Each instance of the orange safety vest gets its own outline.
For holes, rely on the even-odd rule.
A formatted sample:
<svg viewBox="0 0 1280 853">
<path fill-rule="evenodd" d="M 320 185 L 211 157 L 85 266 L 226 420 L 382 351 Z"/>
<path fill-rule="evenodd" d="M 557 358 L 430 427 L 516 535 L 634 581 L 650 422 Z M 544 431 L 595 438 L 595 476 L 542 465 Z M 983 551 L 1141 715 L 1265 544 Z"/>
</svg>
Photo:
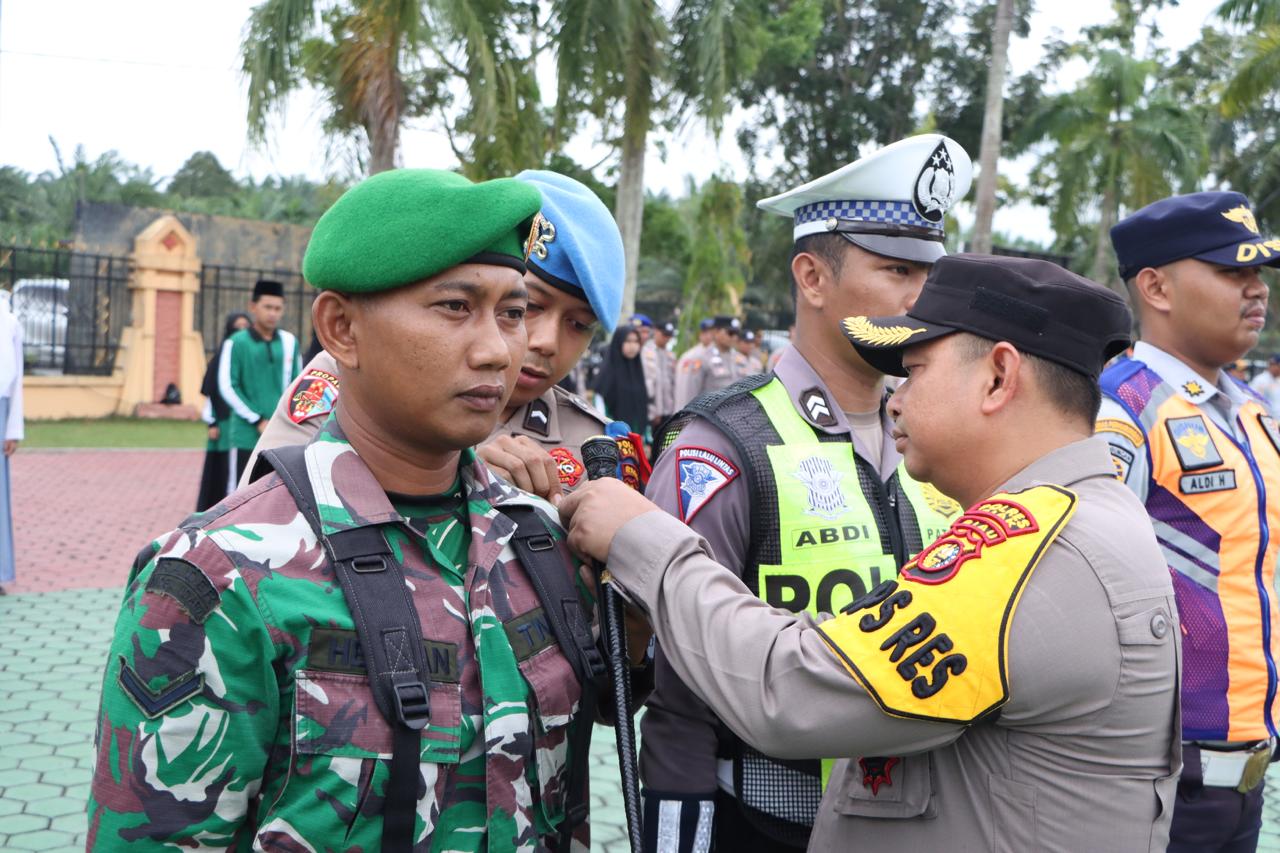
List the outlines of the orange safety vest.
<svg viewBox="0 0 1280 853">
<path fill-rule="evenodd" d="M 1123 405 L 1144 434 L 1150 477 L 1146 507 L 1171 571 L 1183 633 L 1183 737 L 1189 740 L 1254 741 L 1274 736 L 1280 622 L 1275 583 L 1276 563 L 1280 545 L 1280 431 L 1265 407 L 1251 399 L 1242 405 L 1236 417 L 1246 439 L 1239 442 L 1143 363 L 1127 359 L 1105 371 L 1101 381 L 1103 393 Z"/>
</svg>

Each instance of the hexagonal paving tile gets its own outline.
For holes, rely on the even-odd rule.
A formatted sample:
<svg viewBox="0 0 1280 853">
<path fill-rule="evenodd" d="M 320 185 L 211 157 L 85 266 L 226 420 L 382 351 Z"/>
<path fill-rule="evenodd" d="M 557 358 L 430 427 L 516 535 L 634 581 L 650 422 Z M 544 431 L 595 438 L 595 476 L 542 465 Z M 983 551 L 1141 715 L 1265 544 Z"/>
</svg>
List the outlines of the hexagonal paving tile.
<svg viewBox="0 0 1280 853">
<path fill-rule="evenodd" d="M 4 749 L 7 755 L 21 759 L 35 756 L 46 755 L 50 755 L 54 752 L 51 745 L 34 743 L 21 743 Z"/>
<path fill-rule="evenodd" d="M 10 836 L 9 847 L 14 850 L 31 851 L 64 850 L 72 846 L 75 837 L 69 833 L 46 830 L 15 836 Z"/>
<path fill-rule="evenodd" d="M 83 742 L 84 736 L 83 732 L 68 731 L 60 728 L 52 731 L 46 731 L 37 735 L 36 742 L 40 744 L 46 744 L 52 746 L 64 745 Z"/>
<path fill-rule="evenodd" d="M 74 759 L 66 756 L 49 755 L 21 758 L 19 765 L 22 769 L 34 770 L 39 772 L 61 770 L 75 767 L 76 763 Z"/>
<path fill-rule="evenodd" d="M 42 830 L 48 828 L 49 820 L 44 816 L 28 814 L 19 814 L 5 819 L 5 830 L 11 837 L 26 833 Z"/>
<path fill-rule="evenodd" d="M 35 783 L 21 787 L 20 796 L 30 804 L 34 802 L 52 797 L 63 796 L 63 787 L 49 784 Z"/>
<path fill-rule="evenodd" d="M 36 782 L 39 774 L 36 771 L 17 769 L 0 771 L 0 787 L 11 788 Z"/>
<path fill-rule="evenodd" d="M 63 797 L 55 797 L 28 804 L 25 810 L 25 814 L 33 814 L 40 815 L 50 818 L 54 818 L 83 811 L 85 805 Z"/>
<path fill-rule="evenodd" d="M 7 798 L 0 797 L 0 817 L 5 817 L 16 813 L 22 810 L 23 803 L 19 801 L 15 795 Z M 4 849 L 1 844 L 0 849 Z"/>
<path fill-rule="evenodd" d="M 53 830 L 77 834 L 87 833 L 87 820 L 83 804 L 80 804 L 79 810 L 75 813 L 68 814 L 52 819 L 49 828 Z M 84 844 L 79 845 L 82 849 Z"/>
</svg>

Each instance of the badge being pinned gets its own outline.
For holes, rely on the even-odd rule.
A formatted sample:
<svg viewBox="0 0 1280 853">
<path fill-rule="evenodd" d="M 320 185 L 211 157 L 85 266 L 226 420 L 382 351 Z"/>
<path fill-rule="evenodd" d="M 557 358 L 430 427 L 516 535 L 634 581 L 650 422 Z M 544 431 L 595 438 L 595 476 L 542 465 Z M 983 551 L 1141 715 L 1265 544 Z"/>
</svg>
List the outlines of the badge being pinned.
<svg viewBox="0 0 1280 853">
<path fill-rule="evenodd" d="M 549 452 L 555 461 L 559 480 L 562 485 L 571 488 L 577 485 L 585 472 L 584 466 L 579 462 L 567 448 L 563 447 L 552 448 Z"/>
<path fill-rule="evenodd" d="M 738 476 L 738 468 L 711 450 L 699 447 L 682 446 L 677 449 L 676 465 L 678 470 L 677 483 L 681 521 L 689 524 L 698 511 L 718 492 Z"/>
<path fill-rule="evenodd" d="M 296 424 L 300 424 L 310 419 L 329 414 L 334 408 L 339 391 L 339 379 L 332 374 L 318 369 L 311 369 L 304 374 L 295 386 L 289 402 L 288 413 L 290 420 Z"/>
</svg>

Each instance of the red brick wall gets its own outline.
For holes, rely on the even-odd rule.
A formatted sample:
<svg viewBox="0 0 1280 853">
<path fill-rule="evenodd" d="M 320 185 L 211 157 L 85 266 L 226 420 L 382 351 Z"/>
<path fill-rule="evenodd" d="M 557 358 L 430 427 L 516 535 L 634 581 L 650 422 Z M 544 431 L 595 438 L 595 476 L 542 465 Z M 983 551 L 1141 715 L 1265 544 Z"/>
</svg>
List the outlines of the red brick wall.
<svg viewBox="0 0 1280 853">
<path fill-rule="evenodd" d="M 161 291 L 156 293 L 156 325 L 154 385 L 152 402 L 158 402 L 163 398 L 164 392 L 169 383 L 179 383 L 181 330 L 180 326 L 182 297 L 182 293 Z M 193 405 L 194 401 L 184 401 Z"/>
</svg>

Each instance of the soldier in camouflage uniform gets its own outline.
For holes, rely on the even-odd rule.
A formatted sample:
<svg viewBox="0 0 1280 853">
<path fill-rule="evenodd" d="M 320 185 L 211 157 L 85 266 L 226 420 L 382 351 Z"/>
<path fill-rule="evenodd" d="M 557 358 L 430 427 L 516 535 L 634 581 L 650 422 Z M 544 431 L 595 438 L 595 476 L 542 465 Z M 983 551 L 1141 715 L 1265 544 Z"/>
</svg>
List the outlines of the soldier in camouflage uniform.
<svg viewBox="0 0 1280 853">
<path fill-rule="evenodd" d="M 566 817 L 570 730 L 591 723 L 577 715 L 583 692 L 510 542 L 515 526 L 501 511 L 514 504 L 535 507 L 583 600 L 589 599 L 550 505 L 497 480 L 469 447 L 489 434 L 519 371 L 524 349 L 521 237 L 516 229 L 539 209 L 538 190 L 506 179 L 477 185 L 447 171 L 399 170 L 372 177 L 347 193 L 317 224 L 303 266 L 307 280 L 322 289 L 314 310 L 318 333 L 342 369 L 345 394 L 304 452 L 324 535 L 376 525 L 400 564 L 421 625 L 430 676 L 430 720 L 421 735 L 415 850 L 531 851 L 551 848 Z M 376 706 L 352 615 L 328 557 L 278 475 L 272 473 L 161 537 L 140 555 L 127 587 L 105 673 L 89 813 L 88 847 L 97 850 L 191 847 L 366 851 L 380 849 L 393 731 Z M 425 363 L 449 363 L 457 368 L 411 399 Z M 586 822 L 573 830 L 573 847 L 588 848 Z"/>
<path fill-rule="evenodd" d="M 526 170 L 515 177 L 538 188 L 544 200 L 526 241 L 527 267 L 524 281 L 531 294 L 526 322 L 529 344 L 517 383 L 493 432 L 477 451 L 489 468 L 520 488 L 552 500 L 586 482 L 579 448 L 585 439 L 604 432 L 609 421 L 576 395 L 556 386 L 583 356 L 598 325 L 611 334 L 617 324 L 624 284 L 622 239 L 612 215 L 589 188 L 572 178 L 548 171 Z M 281 398 L 251 458 L 242 485 L 251 481 L 257 455 L 266 449 L 304 443 L 314 434 L 336 402 L 339 386 L 337 366 L 331 355 L 322 351 L 306 365 L 299 380 Z M 633 428 L 643 432 L 644 424 L 631 424 Z"/>
</svg>

